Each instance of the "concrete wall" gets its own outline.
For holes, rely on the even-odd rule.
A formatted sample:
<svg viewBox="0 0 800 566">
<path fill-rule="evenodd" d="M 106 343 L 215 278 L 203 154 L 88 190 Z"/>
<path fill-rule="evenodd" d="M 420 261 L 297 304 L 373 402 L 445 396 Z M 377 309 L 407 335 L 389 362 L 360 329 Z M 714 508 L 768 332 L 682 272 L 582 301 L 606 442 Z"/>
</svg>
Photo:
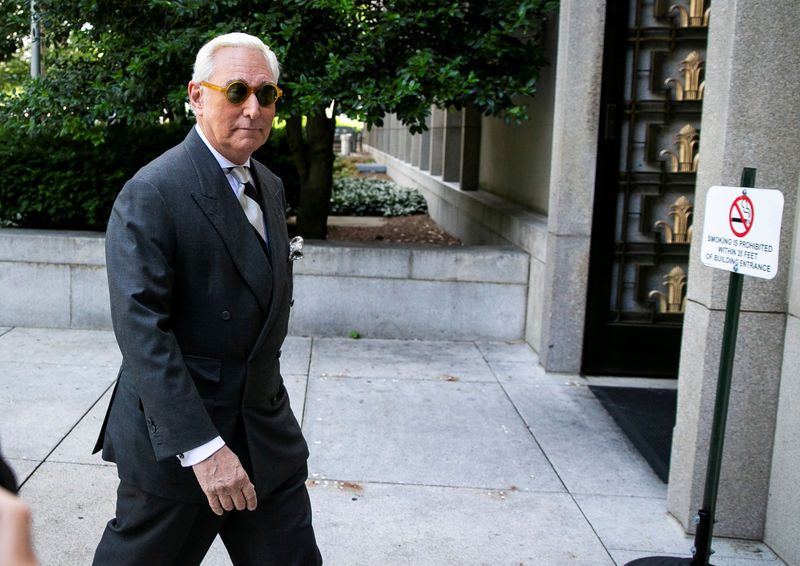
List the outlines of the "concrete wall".
<svg viewBox="0 0 800 566">
<path fill-rule="evenodd" d="M 465 247 L 398 244 L 367 244 L 317 241 L 306 243 L 305 258 L 295 264 L 295 304 L 290 322 L 290 333 L 301 335 L 343 336 L 355 331 L 366 337 L 407 339 L 480 340 L 519 341 L 524 337 L 529 255 L 510 247 Z M 60 328 L 111 329 L 105 262 L 103 234 L 28 230 L 0 230 L 0 326 L 27 326 Z"/>
<path fill-rule="evenodd" d="M 442 340 L 520 340 L 524 333 L 528 270 L 528 255 L 512 247 L 452 247 L 396 244 L 373 244 L 330 242 L 317 242 L 307 246 L 306 258 L 295 264 L 295 304 L 290 324 L 292 335 L 341 336 L 356 331 L 366 337 Z"/>
<path fill-rule="evenodd" d="M 388 174 L 399 184 L 419 188 L 425 195 L 428 203 L 430 216 L 450 233 L 455 235 L 468 244 L 497 246 L 512 245 L 525 252 L 529 257 L 529 269 L 526 287 L 527 291 L 524 340 L 536 348 L 540 341 L 541 332 L 540 317 L 542 310 L 542 284 L 545 272 L 547 237 L 547 218 L 484 191 L 460 191 L 457 183 L 444 182 L 440 176 L 434 176 L 386 153 L 370 148 L 374 160 L 387 166 Z"/>
<path fill-rule="evenodd" d="M 580 372 L 584 333 L 598 139 L 606 4 L 604 0 L 589 3 L 576 0 L 561 1 L 559 25 L 558 52 L 550 181 L 546 267 L 541 289 L 542 308 L 539 314 L 541 334 L 537 350 L 545 367 L 551 371 Z"/>
<path fill-rule="evenodd" d="M 797 374 L 800 363 L 800 206 L 794 220 L 794 237 L 790 283 L 789 311 L 784 341 L 784 351 L 776 422 L 764 539 L 788 564 L 800 565 L 800 489 L 800 442 L 800 379 Z M 791 224 L 792 218 L 785 215 L 783 221 L 787 229 Z M 800 185 L 797 192 L 800 197 Z"/>
<path fill-rule="evenodd" d="M 797 502 L 797 486 L 800 482 L 796 448 L 772 443 L 774 439 L 798 438 L 797 416 L 785 418 L 797 389 L 796 366 L 786 362 L 796 358 L 796 321 L 787 321 L 787 304 L 792 265 L 793 224 L 796 212 L 800 142 L 798 111 L 800 107 L 800 54 L 796 24 L 800 19 L 800 4 L 795 0 L 749 1 L 714 2 L 709 33 L 694 226 L 702 226 L 705 213 L 703 194 L 713 185 L 739 186 L 742 167 L 755 167 L 758 171 L 756 186 L 783 191 L 785 203 L 778 275 L 772 281 L 745 277 L 719 495 L 715 534 L 760 540 L 765 534 L 765 524 L 770 524 L 770 540 L 778 552 L 798 556 L 797 507 L 792 507 L 793 519 L 786 524 L 768 515 L 768 500 L 777 516 L 784 514 L 781 502 Z M 729 277 L 728 273 L 703 266 L 699 260 L 699 240 L 693 241 L 690 256 L 690 276 L 679 373 L 677 422 L 674 433 L 667 508 L 688 528 L 702 499 Z M 779 399 L 784 420 L 777 428 Z M 794 456 L 794 466 L 785 463 Z"/>
<path fill-rule="evenodd" d="M 449 182 L 435 166 L 443 158 L 436 145 L 442 145 L 444 122 L 440 111 L 434 110 L 429 135 L 430 167 L 425 169 L 413 154 L 410 162 L 386 136 L 407 136 L 394 122 L 368 136 L 366 144 L 377 162 L 385 164 L 389 175 L 399 183 L 419 187 L 426 195 L 431 216 L 445 229 L 466 242 L 477 244 L 513 244 L 531 255 L 525 340 L 538 352 L 544 366 L 550 371 L 579 372 L 582 352 L 597 143 L 605 13 L 605 1 L 589 3 L 567 0 L 562 2 L 555 32 L 555 18 L 547 31 L 553 66 L 544 70 L 535 102 L 530 108 L 531 122 L 526 126 L 504 126 L 487 119 L 482 121 L 480 191 L 462 191 L 459 182 Z"/>
<path fill-rule="evenodd" d="M 545 41 L 552 63 L 541 70 L 536 86 L 536 95 L 531 98 L 523 98 L 518 102 L 528 106 L 529 120 L 517 125 L 507 125 L 503 120 L 496 118 L 483 118 L 481 125 L 481 150 L 479 172 L 480 187 L 486 191 L 535 212 L 547 215 L 549 194 L 551 149 L 553 136 L 554 106 L 556 83 L 556 63 L 559 19 L 555 16 L 548 22 L 545 32 Z"/>
<path fill-rule="evenodd" d="M 63 328 L 110 328 L 109 297 L 105 270 L 104 235 L 91 232 L 72 232 L 0 229 L 0 325 Z"/>
</svg>

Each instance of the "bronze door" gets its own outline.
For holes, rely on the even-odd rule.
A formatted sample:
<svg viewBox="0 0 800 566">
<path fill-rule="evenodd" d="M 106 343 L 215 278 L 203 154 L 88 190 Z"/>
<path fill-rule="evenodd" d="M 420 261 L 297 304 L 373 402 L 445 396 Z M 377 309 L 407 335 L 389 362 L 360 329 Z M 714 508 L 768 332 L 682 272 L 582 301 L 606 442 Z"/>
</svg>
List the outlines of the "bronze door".
<svg viewBox="0 0 800 566">
<path fill-rule="evenodd" d="M 601 100 L 601 118 L 594 206 L 583 370 L 586 374 L 677 377 L 686 287 L 700 124 L 709 0 L 608 0 Z"/>
</svg>

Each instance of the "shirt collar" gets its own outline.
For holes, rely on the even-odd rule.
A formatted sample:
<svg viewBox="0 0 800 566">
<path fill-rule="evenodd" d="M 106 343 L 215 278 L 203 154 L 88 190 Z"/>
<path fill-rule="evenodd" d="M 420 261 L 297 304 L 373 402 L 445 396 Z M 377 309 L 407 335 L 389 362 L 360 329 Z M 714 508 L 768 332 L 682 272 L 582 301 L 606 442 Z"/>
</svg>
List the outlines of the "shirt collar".
<svg viewBox="0 0 800 566">
<path fill-rule="evenodd" d="M 199 124 L 195 124 L 195 128 L 199 136 L 203 142 L 210 151 L 222 169 L 227 172 L 227 170 L 237 165 L 218 152 L 210 143 L 203 132 Z M 250 159 L 249 157 L 243 165 L 246 167 L 250 167 Z"/>
</svg>

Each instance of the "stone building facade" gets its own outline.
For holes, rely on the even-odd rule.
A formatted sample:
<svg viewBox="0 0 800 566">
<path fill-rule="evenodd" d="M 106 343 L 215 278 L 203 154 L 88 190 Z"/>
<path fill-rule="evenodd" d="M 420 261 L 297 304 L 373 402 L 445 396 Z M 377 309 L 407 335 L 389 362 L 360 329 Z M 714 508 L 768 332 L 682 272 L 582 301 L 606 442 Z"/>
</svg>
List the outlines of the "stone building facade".
<svg viewBox="0 0 800 566">
<path fill-rule="evenodd" d="M 757 168 L 756 186 L 782 191 L 784 198 L 779 270 L 774 280 L 745 278 L 718 503 L 716 535 L 763 540 L 789 564 L 800 564 L 800 442 L 800 382 L 796 370 L 800 361 L 800 243 L 797 200 L 800 185 L 800 4 L 794 0 L 630 0 L 624 11 L 615 3 L 562 0 L 560 11 L 547 30 L 552 64 L 540 77 L 537 96 L 529 102 L 530 122 L 511 127 L 495 119 L 432 108 L 428 132 L 412 136 L 394 119 L 366 134 L 365 143 L 398 183 L 420 187 L 428 199 L 431 216 L 448 231 L 470 244 L 513 244 L 530 255 L 525 336 L 548 371 L 638 374 L 665 349 L 675 365 L 654 364 L 677 377 L 678 401 L 666 508 L 689 531 L 702 497 L 726 303 L 729 273 L 701 265 L 699 254 L 705 192 L 713 185 L 738 186 L 743 167 Z M 607 329 L 641 328 L 642 344 L 620 345 L 617 357 L 591 363 L 593 342 L 604 338 L 591 322 L 596 305 L 597 272 L 609 275 L 609 312 L 632 296 L 638 307 L 621 309 Z M 685 293 L 669 311 L 647 306 L 657 272 L 651 266 L 671 261 L 683 270 Z M 690 208 L 684 206 L 684 218 L 697 227 L 697 238 L 667 245 L 665 223 L 671 232 L 681 204 L 669 190 L 689 185 Z M 636 59 L 610 42 L 622 27 L 627 45 L 638 40 L 651 55 Z M 612 256 L 598 255 L 605 219 L 616 214 L 616 221 L 604 229 L 616 231 Z M 623 187 L 616 195 L 640 195 L 612 206 L 605 202 L 606 178 Z M 609 96 L 615 80 L 624 96 L 624 113 Z M 632 82 L 636 76 L 648 76 L 650 92 L 640 95 Z M 619 235 L 625 222 L 641 230 L 628 240 Z M 609 258 L 632 257 L 617 270 L 602 263 Z M 693 101 L 678 99 L 677 90 L 695 92 Z M 690 68 L 700 57 L 703 66 L 692 75 Z M 644 117 L 641 125 L 631 122 L 637 111 Z M 624 148 L 608 153 L 613 142 Z M 673 136 L 677 147 L 664 144 Z"/>
</svg>

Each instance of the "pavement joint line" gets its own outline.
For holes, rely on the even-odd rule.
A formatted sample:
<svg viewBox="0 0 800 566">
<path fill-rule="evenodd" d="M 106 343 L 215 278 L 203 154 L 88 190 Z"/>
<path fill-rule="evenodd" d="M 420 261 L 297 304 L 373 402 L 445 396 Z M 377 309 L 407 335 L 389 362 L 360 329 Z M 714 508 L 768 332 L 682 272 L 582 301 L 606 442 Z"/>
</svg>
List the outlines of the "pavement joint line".
<svg viewBox="0 0 800 566">
<path fill-rule="evenodd" d="M 632 494 L 610 493 L 587 492 L 581 491 L 571 491 L 577 497 L 609 498 L 631 499 L 650 500 L 655 500 L 666 501 L 667 499 L 666 495 L 660 496 L 654 494 L 642 495 Z"/>
<path fill-rule="evenodd" d="M 533 431 L 532 427 L 523 416 L 511 397 L 496 371 L 491 366 L 485 355 L 481 352 L 482 356 L 489 366 L 490 370 L 494 376 L 497 384 L 501 389 L 530 436 L 533 440 L 553 472 L 564 489 L 564 492 L 571 494 L 569 489 L 545 450 L 541 445 Z M 571 495 L 571 498 L 576 505 L 578 504 Z"/>
<path fill-rule="evenodd" d="M 665 390 L 677 391 L 677 380 L 648 378 L 614 377 L 596 377 L 588 376 L 584 378 L 587 385 L 592 386 L 607 387 Z"/>
<path fill-rule="evenodd" d="M 20 489 L 31 479 L 40 468 L 60 446 L 65 440 L 100 401 L 105 395 L 115 384 L 117 380 L 115 380 L 106 387 L 100 395 L 82 415 L 75 422 L 69 429 L 45 456 L 43 459 L 39 461 L 31 472 L 27 476 L 18 487 Z"/>
<path fill-rule="evenodd" d="M 303 394 L 303 410 L 300 419 L 301 430 L 306 420 L 306 414 L 309 401 L 309 384 L 311 372 L 310 373 L 314 349 L 314 343 L 315 339 L 312 335 L 310 338 L 308 359 L 306 365 L 304 379 L 305 377 L 305 386 Z"/>
<path fill-rule="evenodd" d="M 495 378 L 503 393 L 508 400 L 514 411 L 525 427 L 528 433 L 535 443 L 537 447 L 564 489 L 565 492 L 570 493 L 569 489 L 545 450 L 540 443 L 534 434 L 532 426 L 524 417 L 517 406 L 514 402 L 503 383 L 501 383 L 499 377 L 494 369 L 490 368 Z"/>
<path fill-rule="evenodd" d="M 600 535 L 592 521 L 589 518 L 584 511 L 582 507 L 576 499 L 576 494 L 568 491 L 567 492 L 571 500 L 580 514 L 584 519 L 588 527 L 589 527 L 599 543 L 608 555 L 612 562 L 616 564 L 616 561 L 614 560 L 610 550 L 606 543 Z"/>
<path fill-rule="evenodd" d="M 23 365 L 34 365 L 37 367 L 54 366 L 65 367 L 82 368 L 86 369 L 91 367 L 96 368 L 107 368 L 118 369 L 118 363 L 106 364 L 99 364 L 71 363 L 60 361 L 20 361 L 0 358 L 0 363 L 11 363 Z M 3 337 L 0 334 L 0 339 Z"/>
<path fill-rule="evenodd" d="M 48 464 L 56 464 L 61 465 L 80 466 L 100 468 L 111 468 L 117 466 L 112 462 L 101 461 L 94 463 L 74 461 L 63 460 L 59 459 L 47 459 L 46 461 L 42 461 L 41 465 Z"/>
<path fill-rule="evenodd" d="M 447 374 L 441 374 L 436 376 L 424 378 L 383 376 L 359 376 L 343 375 L 320 374 L 316 375 L 309 375 L 309 378 L 324 379 L 343 379 L 366 380 L 390 380 L 400 382 L 417 382 L 421 383 L 426 382 L 458 383 L 465 384 L 492 384 L 491 380 L 483 379 L 461 378 Z"/>
<path fill-rule="evenodd" d="M 560 491 L 549 489 L 540 489 L 534 490 L 523 488 L 511 489 L 515 486 L 491 486 L 455 485 L 428 483 L 414 483 L 408 482 L 386 481 L 341 479 L 313 477 L 310 473 L 307 481 L 312 483 L 319 482 L 318 485 L 326 482 L 330 484 L 342 483 L 341 484 L 364 486 L 367 485 L 401 487 L 430 488 L 437 488 L 457 490 L 465 490 L 481 492 L 504 492 L 507 494 L 515 493 L 520 494 L 540 494 L 563 495 L 570 495 L 568 491 Z"/>
<path fill-rule="evenodd" d="M 557 469 L 544 449 L 539 442 L 535 435 L 531 426 L 522 415 L 506 389 L 500 380 L 496 372 L 490 367 L 491 370 L 506 397 L 523 423 L 545 459 L 564 489 L 564 493 L 566 493 L 591 530 L 597 540 L 613 563 L 614 561 L 609 549 L 579 503 L 576 498 L 576 494 L 570 491 Z"/>
</svg>

